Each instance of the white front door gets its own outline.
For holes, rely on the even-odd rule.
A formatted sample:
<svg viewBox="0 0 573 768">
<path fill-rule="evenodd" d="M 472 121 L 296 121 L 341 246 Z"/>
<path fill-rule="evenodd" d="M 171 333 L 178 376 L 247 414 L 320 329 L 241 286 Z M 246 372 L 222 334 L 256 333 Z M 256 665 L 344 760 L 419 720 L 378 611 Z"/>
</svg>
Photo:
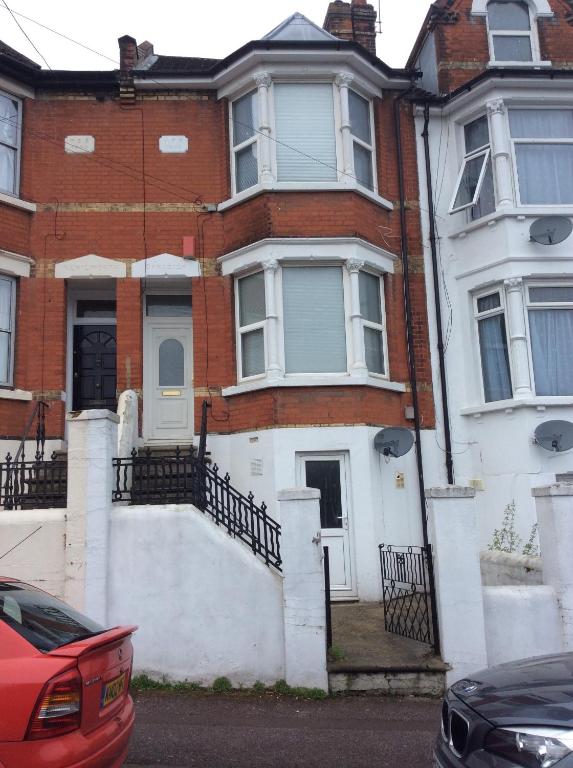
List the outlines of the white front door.
<svg viewBox="0 0 573 768">
<path fill-rule="evenodd" d="M 331 599 L 351 599 L 356 597 L 356 591 L 351 547 L 346 458 L 345 454 L 307 454 L 300 456 L 299 471 L 299 482 L 308 487 L 317 488 L 321 491 L 320 507 L 322 544 L 328 548 L 330 572 Z"/>
<path fill-rule="evenodd" d="M 144 433 L 146 442 L 161 444 L 189 444 L 193 438 L 192 340 L 190 305 L 189 314 L 177 316 L 176 312 L 181 309 L 177 302 L 178 297 L 147 296 L 147 315 L 145 319 L 144 366 Z M 158 303 L 162 314 L 155 314 L 153 309 Z M 172 306 L 167 302 L 160 304 L 159 299 L 172 299 Z"/>
</svg>

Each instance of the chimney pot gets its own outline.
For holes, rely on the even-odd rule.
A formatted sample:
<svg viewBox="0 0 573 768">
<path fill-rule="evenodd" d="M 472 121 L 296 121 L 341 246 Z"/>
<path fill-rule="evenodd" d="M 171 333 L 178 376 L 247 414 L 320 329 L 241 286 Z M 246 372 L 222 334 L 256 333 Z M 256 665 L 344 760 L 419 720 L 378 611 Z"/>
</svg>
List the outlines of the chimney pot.
<svg viewBox="0 0 573 768">
<path fill-rule="evenodd" d="M 373 6 L 365 0 L 352 0 L 348 3 L 341 0 L 335 0 L 329 4 L 323 27 L 326 31 L 339 38 L 345 40 L 357 42 L 372 54 L 376 56 L 376 20 L 377 14 Z"/>
</svg>

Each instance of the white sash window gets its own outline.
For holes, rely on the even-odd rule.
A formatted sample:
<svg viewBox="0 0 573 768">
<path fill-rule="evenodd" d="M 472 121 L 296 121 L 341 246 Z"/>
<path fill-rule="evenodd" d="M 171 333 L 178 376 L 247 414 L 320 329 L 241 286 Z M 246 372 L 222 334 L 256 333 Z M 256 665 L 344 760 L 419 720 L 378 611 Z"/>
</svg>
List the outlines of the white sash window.
<svg viewBox="0 0 573 768">
<path fill-rule="evenodd" d="M 20 126 L 21 120 L 21 102 L 7 93 L 0 92 L 0 192 L 18 195 L 19 179 L 20 142 L 21 130 Z"/>
<path fill-rule="evenodd" d="M 13 382 L 14 342 L 15 309 L 16 297 L 16 283 L 15 279 L 4 275 L 0 275 L 0 386 L 10 386 Z"/>
</svg>

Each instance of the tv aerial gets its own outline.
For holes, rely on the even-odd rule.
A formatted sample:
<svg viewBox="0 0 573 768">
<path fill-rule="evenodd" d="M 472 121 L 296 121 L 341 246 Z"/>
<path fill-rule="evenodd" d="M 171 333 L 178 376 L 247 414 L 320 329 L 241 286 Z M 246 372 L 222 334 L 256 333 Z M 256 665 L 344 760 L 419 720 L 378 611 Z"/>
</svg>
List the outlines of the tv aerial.
<svg viewBox="0 0 573 768">
<path fill-rule="evenodd" d="M 388 459 L 390 457 L 397 458 L 402 456 L 409 452 L 414 442 L 413 435 L 409 429 L 402 427 L 389 427 L 381 430 L 374 436 L 374 448 Z"/>
<path fill-rule="evenodd" d="M 573 447 L 573 423 L 563 420 L 551 420 L 541 423 L 535 430 L 535 442 L 546 450 L 557 453 L 569 450 Z"/>
<path fill-rule="evenodd" d="M 530 240 L 542 245 L 553 245 L 558 244 L 565 240 L 570 235 L 573 230 L 573 224 L 569 218 L 562 216 L 544 216 L 533 221 L 530 227 Z"/>
</svg>

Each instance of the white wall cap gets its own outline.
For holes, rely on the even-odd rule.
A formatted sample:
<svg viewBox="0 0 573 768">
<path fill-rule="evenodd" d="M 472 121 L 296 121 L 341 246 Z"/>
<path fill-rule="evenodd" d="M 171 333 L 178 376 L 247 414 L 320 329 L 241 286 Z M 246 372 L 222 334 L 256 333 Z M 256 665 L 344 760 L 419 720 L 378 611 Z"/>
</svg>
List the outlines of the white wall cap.
<svg viewBox="0 0 573 768">
<path fill-rule="evenodd" d="M 106 258 L 93 254 L 89 254 L 84 256 L 60 262 L 55 265 L 55 278 L 91 278 L 95 277 L 100 278 L 104 277 L 115 278 L 125 278 L 127 273 L 126 265 L 122 262 L 117 260 Z"/>
<path fill-rule="evenodd" d="M 554 16 L 553 12 L 550 7 L 548 0 L 526 0 L 526 1 L 536 16 Z M 487 15 L 487 4 L 489 0 L 473 0 L 471 12 L 472 14 L 481 15 Z"/>
<path fill-rule="evenodd" d="M 535 497 L 544 497 L 567 496 L 573 496 L 573 483 L 557 483 L 551 485 L 538 487 L 532 489 L 532 495 Z"/>
<path fill-rule="evenodd" d="M 31 265 L 35 263 L 32 258 L 2 249 L 0 249 L 0 273 L 5 274 L 22 277 L 29 277 Z"/>
<path fill-rule="evenodd" d="M 452 486 L 433 487 L 425 490 L 425 494 L 426 498 L 471 498 L 475 497 L 476 490 L 472 487 L 451 485 Z"/>
<path fill-rule="evenodd" d="M 27 401 L 31 401 L 33 398 L 33 392 L 19 389 L 8 389 L 0 388 L 0 399 L 10 400 Z"/>
<path fill-rule="evenodd" d="M 320 499 L 320 491 L 319 489 L 303 487 L 297 487 L 295 488 L 285 489 L 278 491 L 277 497 L 279 501 L 286 501 L 309 500 Z"/>
<path fill-rule="evenodd" d="M 186 259 L 182 257 L 167 253 L 164 253 L 135 262 L 131 268 L 131 276 L 134 278 L 169 277 L 199 277 L 201 274 L 201 269 L 198 261 L 191 259 Z"/>
<path fill-rule="evenodd" d="M 120 419 L 116 413 L 106 409 L 94 409 L 90 410 L 85 410 L 78 412 L 69 412 L 66 416 L 66 421 L 70 422 L 94 420 L 108 420 L 114 423 L 119 423 Z"/>
</svg>

